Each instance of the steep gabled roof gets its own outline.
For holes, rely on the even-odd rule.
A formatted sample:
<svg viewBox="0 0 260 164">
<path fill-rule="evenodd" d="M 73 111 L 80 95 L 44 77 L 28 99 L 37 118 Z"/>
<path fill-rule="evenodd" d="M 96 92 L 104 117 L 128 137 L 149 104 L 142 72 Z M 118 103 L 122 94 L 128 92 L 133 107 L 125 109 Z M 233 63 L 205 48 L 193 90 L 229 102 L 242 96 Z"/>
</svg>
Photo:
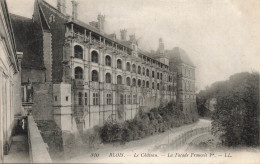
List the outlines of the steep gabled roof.
<svg viewBox="0 0 260 164">
<path fill-rule="evenodd" d="M 15 38 L 15 42 L 17 47 L 17 51 L 23 52 L 22 67 L 25 68 L 29 68 L 44 69 L 43 57 L 42 57 L 39 44 L 37 41 L 37 37 L 35 34 L 34 25 L 31 19 L 24 17 L 12 14 L 10 14 L 13 29 Z"/>
<path fill-rule="evenodd" d="M 165 51 L 165 54 L 169 57 L 170 61 L 171 59 L 174 60 L 174 62 L 183 63 L 184 63 L 191 66 L 195 67 L 195 66 L 191 60 L 186 52 L 182 49 L 178 47 L 176 47 L 171 50 L 169 50 Z"/>
</svg>

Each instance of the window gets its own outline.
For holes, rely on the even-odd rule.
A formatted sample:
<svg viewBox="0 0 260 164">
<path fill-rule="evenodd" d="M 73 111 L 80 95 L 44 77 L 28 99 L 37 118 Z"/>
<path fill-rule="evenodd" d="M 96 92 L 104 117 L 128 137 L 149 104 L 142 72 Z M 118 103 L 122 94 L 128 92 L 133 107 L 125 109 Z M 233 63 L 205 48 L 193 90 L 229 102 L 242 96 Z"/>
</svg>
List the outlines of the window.
<svg viewBox="0 0 260 164">
<path fill-rule="evenodd" d="M 168 79 L 169 82 L 171 82 L 171 76 L 169 76 Z"/>
<path fill-rule="evenodd" d="M 154 78 L 154 71 L 152 71 L 152 78 Z"/>
<path fill-rule="evenodd" d="M 157 79 L 159 79 L 159 72 L 157 72 Z"/>
<path fill-rule="evenodd" d="M 76 58 L 83 59 L 83 50 L 81 46 L 77 45 L 75 46 L 74 47 L 74 57 Z"/>
<path fill-rule="evenodd" d="M 147 81 L 146 84 L 146 88 L 149 88 L 149 81 Z"/>
<path fill-rule="evenodd" d="M 126 66 L 126 70 L 129 71 L 131 71 L 131 68 L 129 67 L 131 67 L 129 62 L 127 62 Z"/>
<path fill-rule="evenodd" d="M 133 95 L 133 104 L 137 104 L 137 95 Z"/>
<path fill-rule="evenodd" d="M 142 67 L 138 66 L 138 74 L 141 74 L 141 68 Z"/>
<path fill-rule="evenodd" d="M 111 66 L 111 58 L 108 54 L 105 58 L 105 65 L 107 66 Z"/>
<path fill-rule="evenodd" d="M 136 73 L 136 65 L 134 64 L 133 63 L 132 68 L 133 73 Z"/>
<path fill-rule="evenodd" d="M 171 91 L 171 86 L 169 84 L 168 89 L 168 91 Z"/>
<path fill-rule="evenodd" d="M 162 80 L 162 72 L 160 75 L 160 79 Z"/>
<path fill-rule="evenodd" d="M 131 85 L 131 81 L 129 76 L 128 78 L 127 76 L 126 81 L 127 86 L 130 86 Z"/>
<path fill-rule="evenodd" d="M 122 77 L 123 76 L 119 75 L 117 77 L 117 84 L 122 84 Z"/>
<path fill-rule="evenodd" d="M 132 80 L 132 86 L 136 86 L 136 79 L 134 77 Z"/>
<path fill-rule="evenodd" d="M 157 84 L 157 90 L 161 89 L 160 88 L 160 84 L 158 82 Z"/>
<path fill-rule="evenodd" d="M 131 95 L 127 95 L 127 104 L 131 104 Z"/>
<path fill-rule="evenodd" d="M 152 84 L 152 89 L 154 89 L 154 81 Z"/>
<path fill-rule="evenodd" d="M 110 73 L 106 73 L 105 77 L 106 83 L 111 83 L 111 74 Z"/>
<path fill-rule="evenodd" d="M 142 86 L 143 87 L 145 87 L 145 81 L 143 79 Z"/>
<path fill-rule="evenodd" d="M 55 96 L 55 101 L 57 101 L 57 96 Z"/>
<path fill-rule="evenodd" d="M 81 67 L 76 67 L 75 70 L 75 79 L 82 79 L 83 77 L 83 71 Z"/>
<path fill-rule="evenodd" d="M 122 69 L 122 62 L 119 58 L 117 61 L 117 67 L 118 69 Z"/>
<path fill-rule="evenodd" d="M 127 95 L 125 93 L 124 100 L 124 104 L 127 104 Z"/>
<path fill-rule="evenodd" d="M 98 78 L 99 80 L 98 76 L 98 72 L 95 70 L 93 70 L 92 73 L 92 81 L 98 82 L 99 81 Z"/>
<path fill-rule="evenodd" d="M 99 105 L 99 97 L 98 93 L 93 93 L 93 105 Z"/>
<path fill-rule="evenodd" d="M 78 105 L 82 105 L 82 93 L 80 91 L 78 94 Z"/>
<path fill-rule="evenodd" d="M 147 69 L 146 72 L 146 76 L 149 76 L 149 69 Z"/>
<path fill-rule="evenodd" d="M 85 99 L 85 105 L 88 105 L 88 95 L 85 91 L 85 96 L 84 101 Z"/>
<path fill-rule="evenodd" d="M 66 96 L 66 101 L 68 101 L 68 96 Z"/>
<path fill-rule="evenodd" d="M 98 53 L 96 51 L 92 51 L 91 54 L 91 61 L 95 63 L 98 63 Z"/>
<path fill-rule="evenodd" d="M 112 98 L 111 94 L 107 94 L 107 105 L 111 105 L 112 103 Z"/>
<path fill-rule="evenodd" d="M 143 66 L 143 75 L 145 75 L 145 68 Z"/>
<path fill-rule="evenodd" d="M 123 105 L 124 101 L 124 95 L 122 94 L 120 94 L 120 104 Z"/>
<path fill-rule="evenodd" d="M 142 80 L 138 79 L 138 87 L 141 87 L 141 81 Z"/>
</svg>

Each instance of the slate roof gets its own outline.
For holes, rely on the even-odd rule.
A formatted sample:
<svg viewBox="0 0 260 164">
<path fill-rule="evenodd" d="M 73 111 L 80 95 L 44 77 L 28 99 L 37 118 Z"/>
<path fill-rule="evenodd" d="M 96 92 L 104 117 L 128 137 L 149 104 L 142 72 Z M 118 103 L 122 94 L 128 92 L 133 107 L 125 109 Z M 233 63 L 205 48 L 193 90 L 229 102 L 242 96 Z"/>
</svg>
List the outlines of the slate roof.
<svg viewBox="0 0 260 164">
<path fill-rule="evenodd" d="M 34 30 L 34 25 L 32 21 L 32 19 L 20 16 L 14 14 L 10 14 L 13 29 L 15 40 L 17 51 L 23 52 L 22 67 L 23 68 L 25 68 L 44 69 L 43 57 L 41 49 L 38 40 L 37 42 L 37 37 Z"/>
<path fill-rule="evenodd" d="M 165 54 L 169 57 L 170 61 L 171 59 L 175 61 L 174 62 L 184 63 L 189 65 L 195 67 L 195 66 L 191 60 L 188 55 L 184 50 L 179 47 L 176 47 L 171 50 L 169 50 L 165 51 Z"/>
</svg>

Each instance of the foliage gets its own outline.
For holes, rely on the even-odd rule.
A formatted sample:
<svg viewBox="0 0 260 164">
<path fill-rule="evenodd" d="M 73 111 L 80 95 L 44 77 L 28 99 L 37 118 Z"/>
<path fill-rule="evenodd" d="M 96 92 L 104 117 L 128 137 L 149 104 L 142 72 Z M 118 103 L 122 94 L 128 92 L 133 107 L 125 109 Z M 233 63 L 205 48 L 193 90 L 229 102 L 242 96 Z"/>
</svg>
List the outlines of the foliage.
<svg viewBox="0 0 260 164">
<path fill-rule="evenodd" d="M 259 73 L 240 73 L 234 75 L 227 81 L 217 83 L 204 92 L 202 95 L 210 97 L 215 97 L 217 100 L 216 110 L 214 112 L 212 118 L 212 133 L 217 136 L 219 136 L 222 141 L 223 145 L 230 147 L 245 146 L 259 146 L 259 119 Z"/>
<path fill-rule="evenodd" d="M 129 120 L 122 123 L 114 123 L 108 122 L 104 124 L 105 125 L 100 128 L 100 138 L 101 138 L 103 142 L 127 142 L 133 140 L 137 140 L 157 133 L 161 133 L 166 131 L 166 130 L 170 128 L 179 126 L 185 123 L 185 118 L 183 113 L 181 110 L 177 109 L 175 104 L 171 103 L 170 103 L 165 106 L 159 106 L 161 107 L 151 109 L 149 112 L 144 112 L 144 111 L 140 109 L 138 113 L 134 119 L 133 120 Z M 194 116 L 193 120 L 197 120 L 195 118 Z M 188 118 L 191 120 L 193 119 Z"/>
</svg>

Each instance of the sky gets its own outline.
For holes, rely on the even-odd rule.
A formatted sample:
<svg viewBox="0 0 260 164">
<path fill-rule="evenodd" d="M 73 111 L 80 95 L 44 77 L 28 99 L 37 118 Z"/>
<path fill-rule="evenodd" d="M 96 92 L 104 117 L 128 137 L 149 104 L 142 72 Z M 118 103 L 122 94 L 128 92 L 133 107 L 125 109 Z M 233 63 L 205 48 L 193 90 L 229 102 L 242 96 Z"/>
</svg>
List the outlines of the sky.
<svg viewBox="0 0 260 164">
<path fill-rule="evenodd" d="M 79 2 L 78 11 L 78 19 L 87 23 L 92 21 L 96 21 L 98 13 L 104 14 L 106 19 L 105 30 L 107 34 L 116 32 L 118 39 L 120 36 L 120 29 L 127 29 L 127 34 L 129 35 L 134 33 L 139 40 L 139 47 L 148 51 L 157 49 L 159 37 L 163 38 L 166 49 L 171 49 L 175 47 L 180 47 L 185 50 L 193 62 L 196 66 L 196 86 L 197 90 L 201 90 L 217 81 L 227 80 L 230 75 L 237 73 L 246 71 L 251 72 L 260 70 L 260 0 L 164 0 L 76 0 Z M 9 12 L 31 18 L 32 16 L 34 0 L 7 0 Z M 67 0 L 67 14 L 71 15 L 71 1 Z M 56 0 L 46 0 L 47 2 L 56 7 Z"/>
</svg>

